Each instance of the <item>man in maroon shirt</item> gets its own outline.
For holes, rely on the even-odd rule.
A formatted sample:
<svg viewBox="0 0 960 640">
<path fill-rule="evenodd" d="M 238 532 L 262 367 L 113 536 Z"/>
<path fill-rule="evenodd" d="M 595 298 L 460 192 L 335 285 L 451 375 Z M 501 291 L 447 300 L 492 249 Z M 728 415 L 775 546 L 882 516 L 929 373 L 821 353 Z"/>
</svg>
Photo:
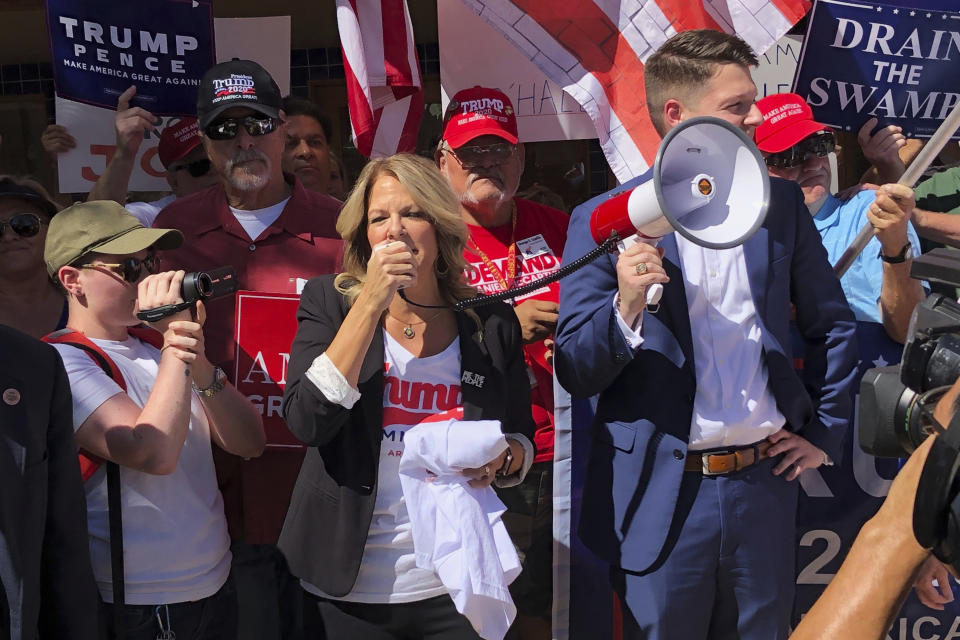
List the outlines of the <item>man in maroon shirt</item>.
<svg viewBox="0 0 960 640">
<path fill-rule="evenodd" d="M 484 293 L 494 293 L 540 279 L 559 269 L 569 217 L 563 211 L 515 197 L 524 165 L 524 146 L 518 143 L 516 117 L 508 96 L 499 91 L 480 86 L 458 92 L 450 101 L 444 121 L 443 136 L 435 155 L 439 168 L 461 199 L 461 212 L 471 234 L 464 254 L 471 268 L 467 274 L 468 282 Z M 497 491 L 509 510 L 503 519 L 515 542 L 525 554 L 523 574 L 510 586 L 519 615 L 508 637 L 551 638 L 552 572 L 552 476 L 554 427 L 553 408 L 552 335 L 557 324 L 559 284 L 555 283 L 512 301 L 522 328 L 525 355 L 531 387 L 532 411 L 537 427 L 535 438 L 537 452 L 533 466 L 521 486 Z"/>
<path fill-rule="evenodd" d="M 343 244 L 334 227 L 341 203 L 329 196 L 306 190 L 297 179 L 281 170 L 286 134 L 279 87 L 258 63 L 236 59 L 212 67 L 204 76 L 198 91 L 197 116 L 206 151 L 215 171 L 223 178 L 221 184 L 174 201 L 159 214 L 154 225 L 179 229 L 186 239 L 181 248 L 164 253 L 164 260 L 173 267 L 193 271 L 205 271 L 229 264 L 236 270 L 238 289 L 270 293 L 299 293 L 308 278 L 339 271 Z M 275 546 L 303 456 L 303 448 L 271 445 L 269 433 L 267 449 L 261 458 L 245 461 L 217 450 L 215 459 L 233 544 L 234 566 L 240 604 L 240 638 L 291 638 L 294 615 L 276 604 L 299 598 L 299 587 L 291 594 L 279 593 L 291 580 Z M 206 356 L 232 377 L 237 348 L 235 344 L 235 297 L 229 296 L 208 301 L 206 328 Z"/>
</svg>

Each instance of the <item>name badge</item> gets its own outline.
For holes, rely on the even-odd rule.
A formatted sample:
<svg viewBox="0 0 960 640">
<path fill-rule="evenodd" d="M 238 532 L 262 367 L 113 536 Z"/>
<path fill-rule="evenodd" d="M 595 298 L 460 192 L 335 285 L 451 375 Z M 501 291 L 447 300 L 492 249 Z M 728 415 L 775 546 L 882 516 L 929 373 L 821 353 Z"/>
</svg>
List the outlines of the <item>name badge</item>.
<svg viewBox="0 0 960 640">
<path fill-rule="evenodd" d="M 541 233 L 521 240 L 516 241 L 517 247 L 524 259 L 530 259 L 540 255 L 549 254 L 553 254 Z"/>
</svg>

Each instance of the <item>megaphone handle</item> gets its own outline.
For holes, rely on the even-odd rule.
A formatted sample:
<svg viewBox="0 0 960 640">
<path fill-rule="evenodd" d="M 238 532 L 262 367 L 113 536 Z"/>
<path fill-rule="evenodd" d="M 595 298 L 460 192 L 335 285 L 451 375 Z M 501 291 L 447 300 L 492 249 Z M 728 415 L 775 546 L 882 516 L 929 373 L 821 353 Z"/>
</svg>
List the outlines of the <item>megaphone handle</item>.
<svg viewBox="0 0 960 640">
<path fill-rule="evenodd" d="M 663 285 L 659 283 L 654 283 L 646 288 L 645 295 L 647 306 L 654 306 L 658 305 L 663 293 Z M 617 246 L 618 252 L 622 252 L 629 246 L 637 242 L 644 242 L 654 247 L 658 246 L 661 238 L 642 238 L 638 235 L 628 237 L 629 244 L 625 241 L 618 242 Z"/>
</svg>

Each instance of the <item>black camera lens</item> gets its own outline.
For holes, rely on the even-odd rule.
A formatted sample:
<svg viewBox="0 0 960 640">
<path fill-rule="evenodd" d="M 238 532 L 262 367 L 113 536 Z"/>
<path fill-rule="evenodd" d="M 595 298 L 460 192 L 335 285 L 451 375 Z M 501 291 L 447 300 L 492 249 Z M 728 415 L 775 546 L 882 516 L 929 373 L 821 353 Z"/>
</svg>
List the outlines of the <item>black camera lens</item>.
<svg viewBox="0 0 960 640">
<path fill-rule="evenodd" d="M 210 276 L 204 272 L 193 272 L 185 275 L 181 285 L 181 296 L 184 302 L 190 303 L 205 299 L 209 297 L 212 290 L 212 282 Z"/>
<path fill-rule="evenodd" d="M 901 383 L 899 367 L 895 365 L 868 370 L 862 378 L 860 388 L 859 437 L 861 449 L 872 455 L 880 457 L 905 457 L 919 446 L 927 435 L 922 429 L 917 402 L 921 395 Z"/>
<path fill-rule="evenodd" d="M 192 272 L 185 275 L 181 285 L 181 296 L 185 303 L 190 303 L 233 293 L 237 290 L 235 274 L 233 268 L 228 266 L 212 270 L 208 272 Z"/>
<path fill-rule="evenodd" d="M 200 298 L 204 299 L 210 296 L 213 291 L 213 284 L 210 276 L 206 273 L 199 273 L 196 282 L 196 288 Z"/>
</svg>

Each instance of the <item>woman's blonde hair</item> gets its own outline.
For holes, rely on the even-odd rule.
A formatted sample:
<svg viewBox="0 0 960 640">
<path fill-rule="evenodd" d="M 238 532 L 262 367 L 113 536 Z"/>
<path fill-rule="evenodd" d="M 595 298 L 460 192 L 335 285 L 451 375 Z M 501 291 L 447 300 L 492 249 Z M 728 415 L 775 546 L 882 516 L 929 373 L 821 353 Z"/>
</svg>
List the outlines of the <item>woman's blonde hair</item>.
<svg viewBox="0 0 960 640">
<path fill-rule="evenodd" d="M 464 274 L 468 265 L 462 254 L 469 234 L 461 217 L 459 199 L 434 164 L 423 158 L 409 154 L 398 154 L 385 158 L 372 160 L 364 167 L 341 211 L 336 226 L 345 243 L 342 273 L 336 277 L 335 286 L 352 303 L 359 294 L 366 277 L 367 264 L 372 251 L 367 236 L 367 214 L 370 193 L 374 184 L 381 176 L 392 176 L 405 188 L 416 205 L 433 225 L 438 249 L 435 271 L 441 295 L 450 304 L 476 295 L 476 290 L 465 283 Z"/>
</svg>

